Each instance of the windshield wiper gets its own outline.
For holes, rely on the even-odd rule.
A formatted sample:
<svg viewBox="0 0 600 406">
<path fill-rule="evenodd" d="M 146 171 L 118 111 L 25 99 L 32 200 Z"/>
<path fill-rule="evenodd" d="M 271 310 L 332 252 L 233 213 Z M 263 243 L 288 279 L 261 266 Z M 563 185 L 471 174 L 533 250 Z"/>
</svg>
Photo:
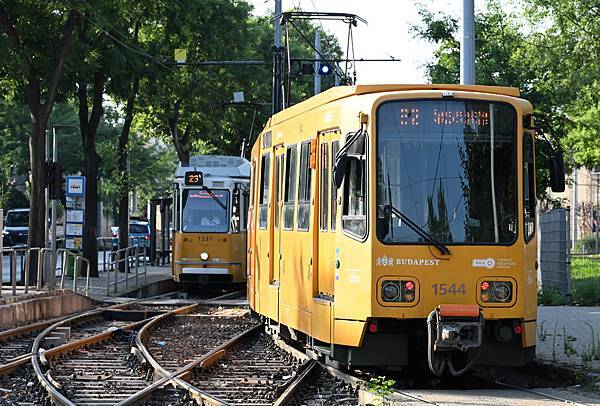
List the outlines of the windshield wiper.
<svg viewBox="0 0 600 406">
<path fill-rule="evenodd" d="M 385 214 L 386 211 L 390 212 L 394 214 L 403 220 L 409 228 L 416 232 L 419 236 L 428 242 L 433 245 L 444 255 L 450 255 L 451 253 L 449 249 L 443 244 L 428 233 L 421 227 L 415 223 L 409 218 L 399 210 L 390 204 L 386 204 L 383 209 Z M 391 213 L 389 216 L 391 222 Z"/>
<path fill-rule="evenodd" d="M 218 199 L 214 193 L 213 193 L 211 189 L 206 186 L 203 186 L 203 188 L 219 205 L 223 210 L 227 211 L 227 207 L 221 202 L 219 198 Z"/>
</svg>

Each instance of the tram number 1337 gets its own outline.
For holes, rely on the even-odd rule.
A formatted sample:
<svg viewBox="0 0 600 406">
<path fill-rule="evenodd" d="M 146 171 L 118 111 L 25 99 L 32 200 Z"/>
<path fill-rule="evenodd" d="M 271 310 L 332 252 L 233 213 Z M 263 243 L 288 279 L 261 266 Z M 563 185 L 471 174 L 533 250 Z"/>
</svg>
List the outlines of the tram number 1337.
<svg viewBox="0 0 600 406">
<path fill-rule="evenodd" d="M 454 282 L 453 284 L 432 284 L 434 295 L 465 295 L 466 291 L 465 285 L 464 283 L 457 286 Z"/>
</svg>

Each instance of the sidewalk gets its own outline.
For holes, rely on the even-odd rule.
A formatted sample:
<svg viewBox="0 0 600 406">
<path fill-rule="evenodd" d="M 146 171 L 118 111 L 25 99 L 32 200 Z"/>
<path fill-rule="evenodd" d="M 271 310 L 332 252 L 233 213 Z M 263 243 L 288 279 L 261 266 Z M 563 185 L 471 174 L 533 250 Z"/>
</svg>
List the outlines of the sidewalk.
<svg viewBox="0 0 600 406">
<path fill-rule="evenodd" d="M 125 281 L 126 273 L 116 273 L 119 280 L 117 287 L 116 294 L 114 284 L 115 272 L 102 272 L 100 268 L 99 278 L 90 278 L 90 289 L 89 296 L 98 300 L 104 300 L 111 297 L 122 295 L 130 291 L 158 282 L 171 279 L 171 264 L 160 266 L 152 266 L 148 265 L 145 277 L 140 269 L 140 273 L 136 278 L 134 273 L 129 273 L 129 280 Z M 86 281 L 86 277 L 79 277 L 77 280 L 77 292 L 84 293 Z M 64 288 L 68 289 L 72 289 L 73 285 L 73 277 L 65 276 Z M 56 282 L 56 287 L 60 288 L 61 277 L 57 275 Z M 107 290 L 110 283 L 110 291 Z"/>
<path fill-rule="evenodd" d="M 552 306 L 539 306 L 538 310 L 537 329 L 537 341 L 536 356 L 542 360 L 569 366 L 582 367 L 594 370 L 600 370 L 600 307 Z"/>
</svg>

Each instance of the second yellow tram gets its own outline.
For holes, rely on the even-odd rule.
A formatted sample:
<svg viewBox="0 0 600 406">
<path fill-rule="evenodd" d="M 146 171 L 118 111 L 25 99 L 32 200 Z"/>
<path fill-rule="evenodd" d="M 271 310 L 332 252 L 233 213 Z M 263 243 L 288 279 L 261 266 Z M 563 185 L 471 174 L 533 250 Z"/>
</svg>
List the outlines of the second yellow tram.
<svg viewBox="0 0 600 406">
<path fill-rule="evenodd" d="M 206 285 L 219 285 L 242 284 L 246 283 L 246 233 L 250 167 L 249 162 L 242 157 L 209 155 L 191 157 L 189 164 L 179 164 L 177 169 L 173 186 L 173 277 L 176 282 Z"/>
</svg>

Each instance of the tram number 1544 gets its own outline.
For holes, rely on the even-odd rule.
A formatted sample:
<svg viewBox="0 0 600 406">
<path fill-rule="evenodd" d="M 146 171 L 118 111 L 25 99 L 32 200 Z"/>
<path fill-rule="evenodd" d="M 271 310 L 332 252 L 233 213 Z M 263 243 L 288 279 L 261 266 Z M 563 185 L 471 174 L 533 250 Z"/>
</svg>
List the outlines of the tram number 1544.
<svg viewBox="0 0 600 406">
<path fill-rule="evenodd" d="M 466 291 L 465 284 L 460 284 L 457 288 L 457 285 L 453 283 L 454 284 L 433 284 L 432 287 L 435 295 L 465 295 Z"/>
</svg>

